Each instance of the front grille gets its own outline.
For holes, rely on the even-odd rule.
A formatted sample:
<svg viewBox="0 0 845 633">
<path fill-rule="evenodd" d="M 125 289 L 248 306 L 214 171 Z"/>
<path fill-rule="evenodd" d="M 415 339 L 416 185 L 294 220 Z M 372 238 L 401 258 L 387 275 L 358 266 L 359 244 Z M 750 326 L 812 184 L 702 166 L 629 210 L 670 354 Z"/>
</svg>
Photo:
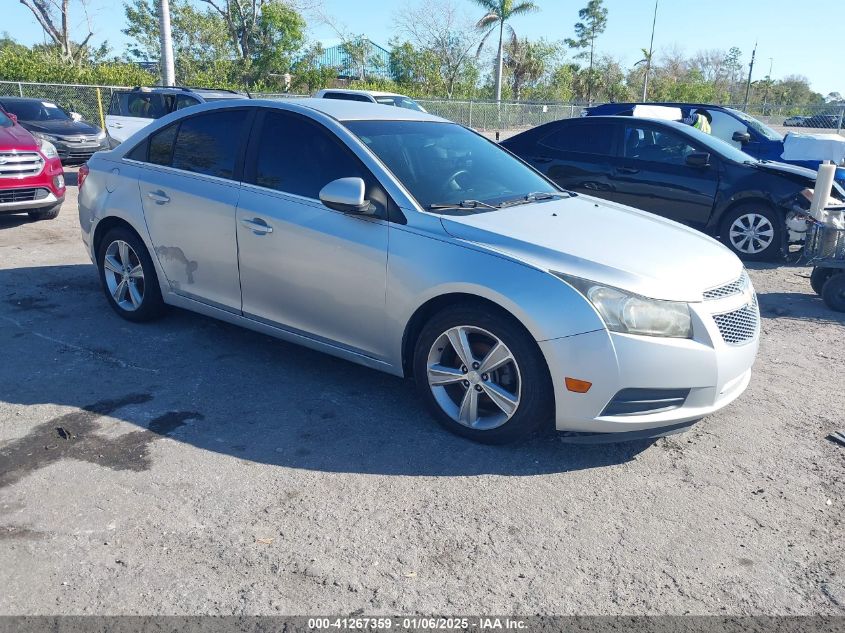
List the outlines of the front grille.
<svg viewBox="0 0 845 633">
<path fill-rule="evenodd" d="M 42 171 L 44 165 L 44 161 L 40 154 L 36 152 L 14 152 L 0 152 L 0 178 L 22 178 L 37 175 Z"/>
<path fill-rule="evenodd" d="M 665 389 L 627 388 L 618 392 L 601 413 L 602 416 L 616 416 L 654 414 L 671 410 L 681 407 L 690 393 L 690 389 Z"/>
<path fill-rule="evenodd" d="M 751 303 L 737 310 L 712 316 L 725 343 L 733 345 L 739 345 L 752 341 L 758 328 L 759 316 L 756 296 Z"/>
<path fill-rule="evenodd" d="M 58 153 L 60 158 L 65 159 L 87 161 L 93 154 L 97 149 L 73 149 L 69 150 L 59 150 Z"/>
<path fill-rule="evenodd" d="M 42 188 L 19 188 L 15 189 L 0 190 L 0 204 L 20 202 L 35 201 L 47 198 L 49 194 L 49 190 Z"/>
<path fill-rule="evenodd" d="M 751 284 L 747 273 L 744 269 L 741 276 L 734 281 L 728 284 L 707 290 L 703 294 L 704 301 L 719 299 L 737 294 L 741 294 Z"/>
</svg>

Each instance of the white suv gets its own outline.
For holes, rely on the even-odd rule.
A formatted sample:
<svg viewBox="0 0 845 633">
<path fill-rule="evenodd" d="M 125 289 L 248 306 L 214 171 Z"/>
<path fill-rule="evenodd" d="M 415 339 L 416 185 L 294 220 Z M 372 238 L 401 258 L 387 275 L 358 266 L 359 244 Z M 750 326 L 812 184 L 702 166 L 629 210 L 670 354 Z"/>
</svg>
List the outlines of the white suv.
<svg viewBox="0 0 845 633">
<path fill-rule="evenodd" d="M 113 148 L 137 131 L 145 127 L 151 122 L 172 112 L 202 103 L 232 99 L 249 98 L 249 94 L 225 89 L 170 87 L 137 87 L 130 89 L 116 90 L 112 95 L 106 119 L 106 129 Z"/>
<path fill-rule="evenodd" d="M 314 95 L 317 98 L 366 102 L 405 108 L 422 112 L 427 111 L 415 101 L 409 97 L 395 93 L 376 91 L 344 89 L 322 89 Z"/>
</svg>

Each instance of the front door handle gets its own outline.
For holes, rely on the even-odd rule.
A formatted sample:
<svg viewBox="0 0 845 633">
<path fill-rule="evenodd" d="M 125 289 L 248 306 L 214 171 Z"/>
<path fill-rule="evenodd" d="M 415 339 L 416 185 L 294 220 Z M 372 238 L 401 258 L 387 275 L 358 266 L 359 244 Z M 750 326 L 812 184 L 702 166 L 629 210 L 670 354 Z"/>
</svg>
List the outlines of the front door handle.
<svg viewBox="0 0 845 633">
<path fill-rule="evenodd" d="M 109 126 L 108 124 L 107 127 L 111 127 L 115 128 L 122 129 L 122 124 L 117 123 L 113 123 Z"/>
<path fill-rule="evenodd" d="M 240 221 L 241 225 L 250 230 L 257 235 L 263 235 L 273 233 L 273 227 L 269 225 L 263 220 L 259 218 L 254 218 L 252 219 L 241 219 Z"/>
<path fill-rule="evenodd" d="M 164 192 L 158 189 L 158 191 L 147 192 L 147 197 L 154 201 L 157 205 L 163 205 L 170 202 L 170 197 Z"/>
<path fill-rule="evenodd" d="M 634 174 L 639 173 L 640 170 L 636 168 L 626 167 L 617 167 L 616 169 L 617 173 L 626 174 Z"/>
</svg>

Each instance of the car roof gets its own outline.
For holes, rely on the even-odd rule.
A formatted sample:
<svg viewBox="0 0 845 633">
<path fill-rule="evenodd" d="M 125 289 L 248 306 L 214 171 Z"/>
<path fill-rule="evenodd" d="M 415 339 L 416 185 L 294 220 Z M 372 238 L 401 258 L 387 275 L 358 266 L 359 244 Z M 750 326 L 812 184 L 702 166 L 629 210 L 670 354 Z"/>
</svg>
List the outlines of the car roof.
<svg viewBox="0 0 845 633">
<path fill-rule="evenodd" d="M 281 103 L 287 103 L 302 106 L 325 114 L 340 121 L 365 120 L 420 121 L 449 122 L 445 119 L 426 113 L 410 109 L 389 107 L 384 105 L 357 101 L 337 100 L 318 98 L 294 98 L 296 99 L 272 100 L 253 100 L 251 105 L 268 104 L 277 105 Z"/>
<path fill-rule="evenodd" d="M 186 87 L 178 86 L 137 86 L 130 89 L 126 89 L 122 92 L 130 92 L 146 94 L 195 94 L 205 98 L 222 99 L 240 99 L 248 96 L 248 93 L 243 93 L 228 89 L 218 88 Z"/>
<path fill-rule="evenodd" d="M 339 93 L 367 95 L 375 97 L 382 96 L 404 97 L 405 96 L 398 93 L 369 90 L 345 89 L 326 88 L 318 92 L 322 93 L 333 92 Z"/>
</svg>

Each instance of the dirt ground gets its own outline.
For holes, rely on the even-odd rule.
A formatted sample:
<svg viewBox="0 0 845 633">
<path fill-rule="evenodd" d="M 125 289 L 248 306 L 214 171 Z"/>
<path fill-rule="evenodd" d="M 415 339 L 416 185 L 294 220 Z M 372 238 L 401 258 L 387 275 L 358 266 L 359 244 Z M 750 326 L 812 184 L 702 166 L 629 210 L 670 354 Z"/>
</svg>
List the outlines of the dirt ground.
<svg viewBox="0 0 845 633">
<path fill-rule="evenodd" d="M 750 387 L 738 401 L 681 436 L 616 445 L 574 446 L 550 434 L 517 446 L 482 447 L 444 433 L 423 411 L 410 383 L 181 310 L 153 324 L 132 325 L 110 311 L 80 242 L 73 188 L 58 220 L 31 224 L 24 216 L 0 216 L 0 614 L 302 614 L 324 613 L 714 614 L 845 614 L 845 563 L 842 554 L 845 449 L 825 437 L 845 424 L 845 315 L 833 313 L 811 292 L 806 268 L 753 266 L 751 272 L 764 315 L 761 348 Z"/>
</svg>

